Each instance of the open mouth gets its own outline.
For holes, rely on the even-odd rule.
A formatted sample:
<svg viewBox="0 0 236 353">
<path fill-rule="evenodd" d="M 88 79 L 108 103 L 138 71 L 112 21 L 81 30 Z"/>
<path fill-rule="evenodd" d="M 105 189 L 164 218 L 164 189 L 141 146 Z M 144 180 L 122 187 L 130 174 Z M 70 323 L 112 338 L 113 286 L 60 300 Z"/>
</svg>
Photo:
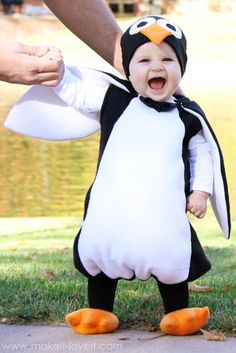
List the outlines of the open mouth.
<svg viewBox="0 0 236 353">
<path fill-rule="evenodd" d="M 155 77 L 157 78 L 153 78 L 148 81 L 148 83 L 151 89 L 155 90 L 159 90 L 163 88 L 166 82 L 166 80 L 164 78 L 160 77 Z"/>
</svg>

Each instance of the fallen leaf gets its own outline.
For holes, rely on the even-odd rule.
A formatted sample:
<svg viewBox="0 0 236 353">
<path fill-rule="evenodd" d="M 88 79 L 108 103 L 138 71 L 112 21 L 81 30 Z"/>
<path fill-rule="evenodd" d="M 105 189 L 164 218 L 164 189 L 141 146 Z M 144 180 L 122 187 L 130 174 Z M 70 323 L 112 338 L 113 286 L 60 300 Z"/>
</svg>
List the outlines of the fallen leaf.
<svg viewBox="0 0 236 353">
<path fill-rule="evenodd" d="M 48 279 L 54 279 L 56 276 L 54 272 L 50 271 L 47 271 L 43 273 L 43 276 Z"/>
<path fill-rule="evenodd" d="M 236 297 L 233 301 L 233 305 L 236 305 Z"/>
<path fill-rule="evenodd" d="M 155 332 L 157 329 L 155 325 L 149 323 L 146 329 L 148 332 Z"/>
<path fill-rule="evenodd" d="M 225 341 L 226 339 L 225 335 L 223 334 L 225 333 L 219 332 L 209 331 L 202 329 L 201 328 L 201 332 L 202 332 L 204 337 L 206 340 L 219 341 Z"/>
<path fill-rule="evenodd" d="M 230 290 L 232 287 L 232 285 L 230 284 L 225 284 L 222 290 L 225 292 Z"/>
<path fill-rule="evenodd" d="M 9 318 L 1 318 L 0 322 L 3 323 L 8 323 L 9 322 Z"/>
<path fill-rule="evenodd" d="M 201 286 L 196 284 L 192 284 L 189 286 L 189 290 L 193 292 L 209 292 L 213 291 L 213 289 L 207 286 Z"/>
</svg>

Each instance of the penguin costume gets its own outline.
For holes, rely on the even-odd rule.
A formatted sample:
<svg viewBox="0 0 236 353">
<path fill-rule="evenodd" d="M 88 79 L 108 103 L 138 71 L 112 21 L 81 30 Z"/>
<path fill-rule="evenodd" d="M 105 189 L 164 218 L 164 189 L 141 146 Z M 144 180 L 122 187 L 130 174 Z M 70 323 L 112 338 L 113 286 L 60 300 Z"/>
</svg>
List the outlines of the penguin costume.
<svg viewBox="0 0 236 353">
<path fill-rule="evenodd" d="M 160 324 L 161 331 L 175 335 L 186 335 L 196 332 L 207 323 L 209 316 L 209 308 L 188 308 L 188 282 L 198 278 L 210 269 L 211 265 L 204 252 L 195 232 L 186 215 L 186 200 L 196 189 L 209 194 L 213 210 L 226 238 L 229 238 L 230 228 L 229 199 L 222 155 L 215 135 L 200 107 L 194 102 L 183 96 L 173 96 L 174 90 L 168 99 L 160 102 L 139 94 L 129 80 L 123 80 L 112 75 L 94 70 L 71 67 L 66 69 L 63 79 L 55 89 L 34 86 L 22 97 L 10 113 L 5 123 L 6 127 L 26 135 L 53 140 L 60 140 L 85 137 L 101 129 L 100 149 L 97 171 L 94 181 L 86 196 L 84 220 L 74 244 L 74 261 L 76 268 L 88 278 L 88 292 L 89 308 L 81 309 L 67 315 L 66 320 L 78 334 L 106 333 L 115 330 L 119 324 L 118 318 L 112 313 L 117 284 L 119 279 L 131 280 L 135 278 L 146 280 L 152 276 L 156 279 L 166 313 Z M 156 16 L 149 16 L 136 21 L 123 35 L 121 41 L 124 71 L 129 79 L 132 59 L 137 49 L 147 43 L 153 43 L 157 46 L 164 42 L 169 45 L 176 55 L 182 76 L 185 71 L 187 61 L 185 36 L 179 27 L 167 20 Z M 168 77 L 156 70 L 155 76 L 150 79 L 149 85 L 154 90 L 164 91 L 167 85 Z"/>
</svg>

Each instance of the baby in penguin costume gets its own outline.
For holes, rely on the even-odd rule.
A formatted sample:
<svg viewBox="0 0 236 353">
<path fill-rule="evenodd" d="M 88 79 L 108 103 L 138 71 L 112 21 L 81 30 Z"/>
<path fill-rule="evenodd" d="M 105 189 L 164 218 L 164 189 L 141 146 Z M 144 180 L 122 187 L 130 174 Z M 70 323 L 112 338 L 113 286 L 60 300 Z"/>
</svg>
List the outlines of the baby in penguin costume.
<svg viewBox="0 0 236 353">
<path fill-rule="evenodd" d="M 230 228 L 229 201 L 223 159 L 217 140 L 201 108 L 194 102 L 183 96 L 174 96 L 185 70 L 187 61 L 185 36 L 178 26 L 163 18 L 155 16 L 148 16 L 137 21 L 124 33 L 121 42 L 124 68 L 128 81 L 103 72 L 77 67 L 67 67 L 63 78 L 56 88 L 32 87 L 20 100 L 9 114 L 4 126 L 20 133 L 50 140 L 61 140 L 84 137 L 101 130 L 100 150 L 97 171 L 94 181 L 86 196 L 84 221 L 74 243 L 74 262 L 77 269 L 88 278 L 88 295 L 89 307 L 67 314 L 66 319 L 76 333 L 83 334 L 107 333 L 115 330 L 119 324 L 118 317 L 112 312 L 117 284 L 120 279 L 130 280 L 134 278 L 145 280 L 153 276 L 156 280 L 166 313 L 160 323 L 161 332 L 174 335 L 188 335 L 196 332 L 208 322 L 209 308 L 189 308 L 188 297 L 188 282 L 197 279 L 209 270 L 211 266 L 187 217 L 186 210 L 199 218 L 205 217 L 208 196 L 217 219 L 226 237 L 229 238 Z"/>
</svg>

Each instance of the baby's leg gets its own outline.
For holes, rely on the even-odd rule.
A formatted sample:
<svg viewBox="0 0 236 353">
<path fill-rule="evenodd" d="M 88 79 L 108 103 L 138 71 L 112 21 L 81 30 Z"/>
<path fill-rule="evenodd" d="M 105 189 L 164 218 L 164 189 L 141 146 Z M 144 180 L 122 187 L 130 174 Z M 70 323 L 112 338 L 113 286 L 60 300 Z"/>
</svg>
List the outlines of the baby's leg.
<svg viewBox="0 0 236 353">
<path fill-rule="evenodd" d="M 115 295 L 116 290 L 118 281 L 117 279 L 112 279 L 108 277 L 103 274 L 101 276 L 100 274 L 94 277 L 90 277 L 88 280 L 88 298 L 89 306 L 90 308 L 94 308 L 106 310 L 112 312 L 114 303 Z"/>
<path fill-rule="evenodd" d="M 166 315 L 163 318 L 160 324 L 161 331 L 168 334 L 175 335 L 187 335 L 195 333 L 201 328 L 204 327 L 208 320 L 210 315 L 208 307 L 200 308 L 188 308 L 188 300 L 189 296 L 188 289 L 188 282 L 186 281 L 178 284 L 168 285 L 157 281 L 158 285 L 163 301 Z"/>
<path fill-rule="evenodd" d="M 102 274 L 100 274 L 94 277 L 89 277 L 88 282 L 88 294 L 89 308 L 85 308 L 71 313 L 66 316 L 66 320 L 73 328 L 76 333 L 83 334 L 90 334 L 105 333 L 113 331 L 118 327 L 119 323 L 118 318 L 112 313 L 115 295 L 117 284 L 117 280 L 110 279 L 110 278 Z"/>
<path fill-rule="evenodd" d="M 171 285 L 165 284 L 157 280 L 158 287 L 163 301 L 164 309 L 166 314 L 173 311 L 185 308 L 187 308 L 189 304 L 189 297 L 188 282 L 186 281 L 177 284 L 173 284 Z"/>
</svg>

